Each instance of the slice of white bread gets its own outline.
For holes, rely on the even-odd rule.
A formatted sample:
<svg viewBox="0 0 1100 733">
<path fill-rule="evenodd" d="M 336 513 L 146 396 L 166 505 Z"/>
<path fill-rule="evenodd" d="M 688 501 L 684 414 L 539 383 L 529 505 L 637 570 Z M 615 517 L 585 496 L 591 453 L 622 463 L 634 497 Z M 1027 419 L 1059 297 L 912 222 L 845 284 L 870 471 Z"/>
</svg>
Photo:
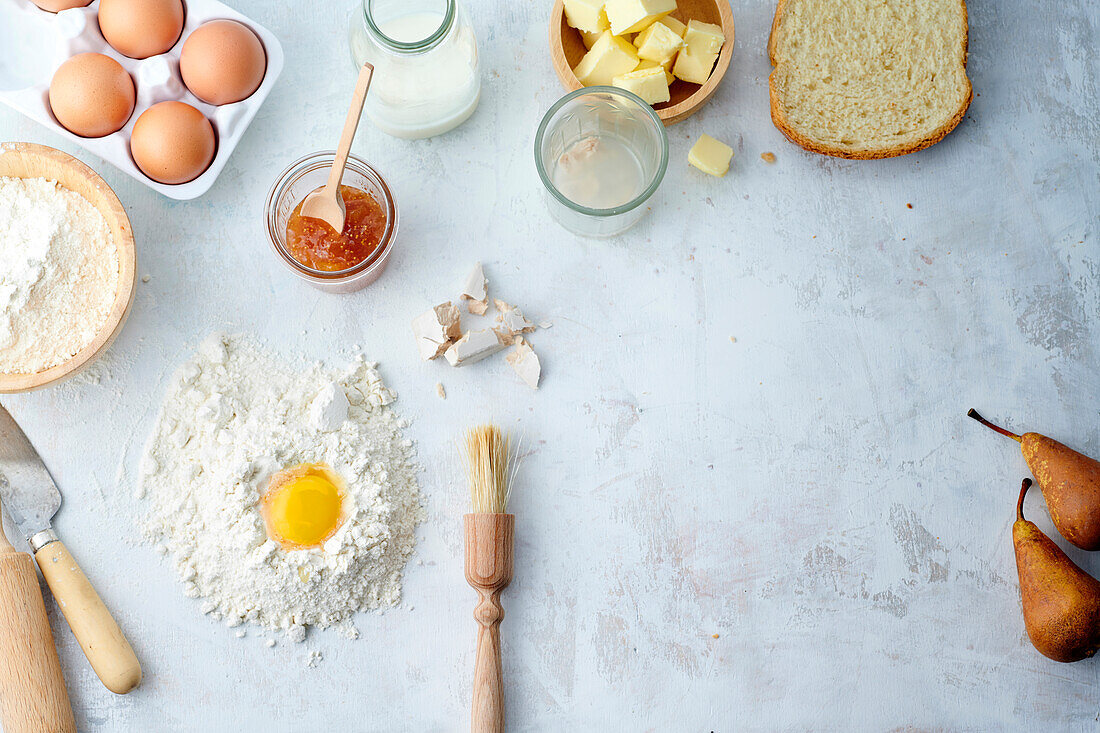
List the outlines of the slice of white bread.
<svg viewBox="0 0 1100 733">
<path fill-rule="evenodd" d="M 965 0 L 779 0 L 767 49 L 774 69 L 769 78 L 772 121 L 781 132 L 807 150 L 837 157 L 860 159 L 881 158 L 909 154 L 938 142 L 960 122 L 971 100 L 971 85 L 966 73 L 968 26 Z"/>
</svg>

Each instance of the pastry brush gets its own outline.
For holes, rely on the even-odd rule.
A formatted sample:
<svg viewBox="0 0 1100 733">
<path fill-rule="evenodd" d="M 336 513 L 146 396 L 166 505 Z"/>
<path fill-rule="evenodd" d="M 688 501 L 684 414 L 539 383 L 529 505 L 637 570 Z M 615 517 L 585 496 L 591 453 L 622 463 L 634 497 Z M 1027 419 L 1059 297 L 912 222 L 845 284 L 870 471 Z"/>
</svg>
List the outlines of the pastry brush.
<svg viewBox="0 0 1100 733">
<path fill-rule="evenodd" d="M 505 614 L 500 602 L 501 591 L 513 580 L 513 558 L 514 515 L 506 513 L 514 464 L 511 442 L 497 426 L 481 425 L 467 431 L 464 444 L 466 465 L 471 494 L 472 511 L 464 516 L 465 550 L 465 578 L 480 596 L 473 616 L 479 624 L 472 696 L 471 733 L 502 733 L 505 728 L 502 663 L 499 625 Z"/>
</svg>

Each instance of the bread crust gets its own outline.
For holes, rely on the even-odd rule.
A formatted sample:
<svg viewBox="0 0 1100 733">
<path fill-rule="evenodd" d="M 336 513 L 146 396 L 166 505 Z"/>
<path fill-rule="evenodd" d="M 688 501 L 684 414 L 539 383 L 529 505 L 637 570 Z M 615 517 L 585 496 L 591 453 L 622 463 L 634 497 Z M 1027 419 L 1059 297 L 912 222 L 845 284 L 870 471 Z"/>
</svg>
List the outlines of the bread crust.
<svg viewBox="0 0 1100 733">
<path fill-rule="evenodd" d="M 945 123 L 920 140 L 912 144 L 872 150 L 848 150 L 821 144 L 799 133 L 789 122 L 779 104 L 775 78 L 777 73 L 774 69 L 769 78 L 770 111 L 773 123 L 788 139 L 808 151 L 834 157 L 856 160 L 880 159 L 905 155 L 925 149 L 939 142 L 961 122 L 973 98 L 973 92 L 970 80 L 966 75 L 967 96 L 954 115 Z M 771 65 L 777 69 L 775 41 L 776 32 L 789 0 L 778 0 L 769 35 L 767 50 Z M 968 10 L 965 0 L 959 0 L 963 12 L 964 30 L 961 57 L 962 67 L 966 69 L 968 57 L 969 27 Z"/>
</svg>

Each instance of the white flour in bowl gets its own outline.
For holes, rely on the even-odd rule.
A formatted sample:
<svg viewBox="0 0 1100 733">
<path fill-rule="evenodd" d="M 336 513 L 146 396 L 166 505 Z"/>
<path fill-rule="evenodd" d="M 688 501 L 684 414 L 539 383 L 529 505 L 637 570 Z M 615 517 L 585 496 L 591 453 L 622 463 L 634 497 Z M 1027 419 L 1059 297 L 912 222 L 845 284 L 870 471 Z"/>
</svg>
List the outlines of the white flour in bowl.
<svg viewBox="0 0 1100 733">
<path fill-rule="evenodd" d="M 415 545 L 415 529 L 421 517 L 413 444 L 400 433 L 407 424 L 388 407 L 395 397 L 384 385 L 374 365 L 360 359 L 341 372 L 317 364 L 296 373 L 243 338 L 218 335 L 208 338 L 173 379 L 142 461 L 139 494 L 149 503 L 145 532 L 160 552 L 171 554 L 187 595 L 203 599 L 203 611 L 236 626 L 244 622 L 285 630 L 294 641 L 304 639 L 305 627 L 339 625 L 350 637 L 357 634 L 349 618 L 356 612 L 393 605 L 400 599 L 402 570 Z M 337 532 L 318 549 L 288 551 L 270 539 L 258 505 L 273 472 L 301 463 L 326 463 L 346 482 L 345 519 Z"/>
<path fill-rule="evenodd" d="M 81 195 L 42 178 L 27 179 L 0 177 L 0 373 L 17 374 L 35 373 L 63 363 L 91 344 L 110 314 L 119 285 L 119 256 L 111 232 L 102 214 Z"/>
</svg>

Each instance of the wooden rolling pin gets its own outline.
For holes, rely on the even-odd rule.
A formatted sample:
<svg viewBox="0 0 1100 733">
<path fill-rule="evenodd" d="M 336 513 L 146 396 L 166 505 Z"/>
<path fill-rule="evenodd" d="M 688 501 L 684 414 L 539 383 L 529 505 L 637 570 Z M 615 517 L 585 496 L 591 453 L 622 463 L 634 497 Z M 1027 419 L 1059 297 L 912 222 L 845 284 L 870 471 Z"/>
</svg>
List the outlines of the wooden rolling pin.
<svg viewBox="0 0 1100 733">
<path fill-rule="evenodd" d="M 76 733 L 76 726 L 33 561 L 30 555 L 16 551 L 7 539 L 0 525 L 0 717 L 4 733 Z"/>
</svg>

